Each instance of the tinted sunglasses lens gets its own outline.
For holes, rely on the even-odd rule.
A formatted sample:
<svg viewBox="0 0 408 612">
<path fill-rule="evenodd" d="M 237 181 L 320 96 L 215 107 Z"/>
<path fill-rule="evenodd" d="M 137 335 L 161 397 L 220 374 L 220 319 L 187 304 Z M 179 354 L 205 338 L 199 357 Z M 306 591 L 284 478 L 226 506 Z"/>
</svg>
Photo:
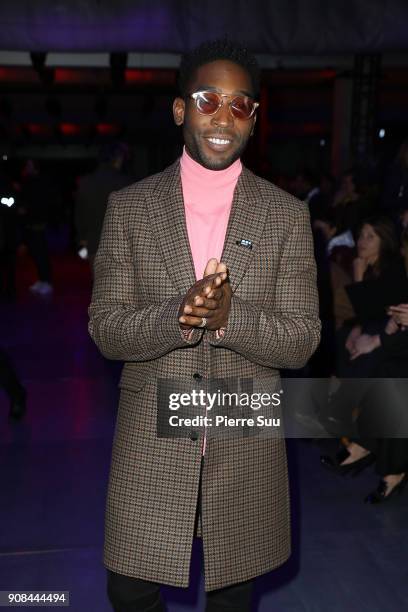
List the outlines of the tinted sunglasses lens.
<svg viewBox="0 0 408 612">
<path fill-rule="evenodd" d="M 203 114 L 214 114 L 218 109 L 220 105 L 220 100 L 219 96 L 215 93 L 208 92 L 204 92 L 199 94 L 196 98 L 196 105 L 199 112 Z"/>
<path fill-rule="evenodd" d="M 232 100 L 231 105 L 231 111 L 234 116 L 239 119 L 249 119 L 254 111 L 254 102 L 249 98 L 242 96 L 237 96 Z"/>
</svg>

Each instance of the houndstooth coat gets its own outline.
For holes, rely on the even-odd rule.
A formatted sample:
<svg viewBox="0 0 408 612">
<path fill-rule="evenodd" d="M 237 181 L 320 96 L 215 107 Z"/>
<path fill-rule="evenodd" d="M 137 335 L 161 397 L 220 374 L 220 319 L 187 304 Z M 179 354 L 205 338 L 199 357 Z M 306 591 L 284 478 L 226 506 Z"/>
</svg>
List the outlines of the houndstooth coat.
<svg viewBox="0 0 408 612">
<path fill-rule="evenodd" d="M 196 329 L 189 341 L 184 338 L 178 325 L 178 310 L 184 295 L 196 280 L 186 227 L 178 161 L 166 170 L 111 195 L 95 265 L 95 278 L 89 324 L 90 334 L 105 357 L 125 361 L 120 383 L 121 393 L 114 442 L 107 502 L 104 566 L 121 574 L 180 587 L 188 586 L 202 454 L 202 435 L 170 439 L 156 436 L 156 378 L 201 377 L 242 377 L 277 382 L 280 368 L 297 368 L 306 363 L 318 345 L 320 329 L 312 240 L 307 207 L 290 195 L 244 168 L 237 183 L 222 258 L 229 268 L 233 295 L 227 330 L 223 339 L 217 339 L 212 331 Z M 284 439 L 250 438 L 208 439 L 202 473 L 201 523 L 206 591 L 217 589 L 260 575 L 284 563 L 290 554 L 289 499 Z M 238 243 L 244 239 L 252 241 L 252 250 Z"/>
</svg>

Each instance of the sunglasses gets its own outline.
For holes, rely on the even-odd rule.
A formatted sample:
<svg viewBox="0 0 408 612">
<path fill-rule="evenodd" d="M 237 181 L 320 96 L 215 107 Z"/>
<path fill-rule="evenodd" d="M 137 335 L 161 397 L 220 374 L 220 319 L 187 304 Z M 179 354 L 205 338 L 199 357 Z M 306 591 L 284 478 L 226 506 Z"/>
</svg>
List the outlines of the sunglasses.
<svg viewBox="0 0 408 612">
<path fill-rule="evenodd" d="M 188 95 L 188 96 L 194 100 L 198 113 L 205 115 L 215 115 L 224 103 L 223 97 L 232 98 L 228 103 L 228 106 L 231 114 L 235 119 L 246 120 L 250 119 L 260 104 L 251 98 L 243 95 L 232 96 L 228 94 L 223 94 L 207 91 L 199 91 Z"/>
</svg>

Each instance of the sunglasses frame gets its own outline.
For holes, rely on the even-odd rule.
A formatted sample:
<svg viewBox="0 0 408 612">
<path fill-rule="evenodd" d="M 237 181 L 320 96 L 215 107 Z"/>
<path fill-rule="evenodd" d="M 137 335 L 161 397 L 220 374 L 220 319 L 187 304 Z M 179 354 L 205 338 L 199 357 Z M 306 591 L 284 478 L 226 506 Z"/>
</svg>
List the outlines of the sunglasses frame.
<svg viewBox="0 0 408 612">
<path fill-rule="evenodd" d="M 215 115 L 224 104 L 223 97 L 232 98 L 228 104 L 228 106 L 231 116 L 235 119 L 246 121 L 253 117 L 256 111 L 260 104 L 248 96 L 227 94 L 215 92 L 206 90 L 199 90 L 201 91 L 194 92 L 186 96 L 194 100 L 197 111 L 202 115 L 207 116 L 211 116 Z M 233 103 L 237 98 L 241 98 L 248 99 L 253 101 L 253 109 L 251 113 L 248 118 L 236 117 L 233 113 L 231 107 Z M 199 110 L 197 98 L 202 94 L 210 94 L 215 95 L 219 98 L 219 102 L 218 106 L 214 112 L 209 113 L 205 113 Z"/>
</svg>

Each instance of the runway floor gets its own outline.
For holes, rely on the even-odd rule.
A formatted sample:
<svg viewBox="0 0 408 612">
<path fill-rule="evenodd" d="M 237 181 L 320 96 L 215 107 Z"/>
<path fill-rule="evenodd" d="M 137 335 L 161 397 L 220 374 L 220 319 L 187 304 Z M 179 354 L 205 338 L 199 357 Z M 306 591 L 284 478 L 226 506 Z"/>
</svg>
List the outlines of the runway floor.
<svg viewBox="0 0 408 612">
<path fill-rule="evenodd" d="M 60 254 L 55 261 L 55 294 L 50 298 L 39 298 L 29 294 L 28 286 L 34 279 L 32 265 L 26 256 L 19 259 L 19 291 L 16 303 L 1 303 L 1 345 L 11 356 L 28 391 L 28 412 L 21 423 L 9 423 L 7 397 L 0 393 L 0 590 L 49 591 L 70 591 L 71 612 L 109 612 L 110 608 L 105 593 L 105 571 L 102 564 L 104 506 L 117 399 L 118 364 L 106 362 L 87 335 L 87 307 L 90 296 L 90 278 L 86 264 Z M 259 578 L 256 587 L 257 611 L 262 612 L 402 612 L 408 608 L 408 491 L 389 503 L 374 507 L 363 504 L 363 498 L 377 483 L 376 473 L 368 470 L 355 479 L 340 479 L 325 471 L 319 465 L 320 447 L 310 441 L 291 441 L 288 445 L 292 498 L 293 554 L 289 562 L 277 571 Z M 169 612 L 204 611 L 203 580 L 201 570 L 200 546 L 194 548 L 190 590 L 164 588 Z"/>
</svg>

